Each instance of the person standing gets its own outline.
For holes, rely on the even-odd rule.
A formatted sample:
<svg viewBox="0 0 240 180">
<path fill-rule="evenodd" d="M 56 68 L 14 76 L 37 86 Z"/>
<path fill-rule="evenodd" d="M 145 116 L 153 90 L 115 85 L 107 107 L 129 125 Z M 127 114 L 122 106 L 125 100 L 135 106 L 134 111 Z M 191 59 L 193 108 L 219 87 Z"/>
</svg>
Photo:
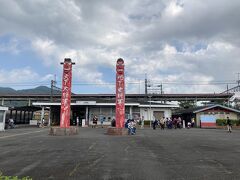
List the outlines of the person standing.
<svg viewBox="0 0 240 180">
<path fill-rule="evenodd" d="M 191 120 L 191 127 L 194 127 L 195 125 L 195 120 L 194 116 Z"/>
<path fill-rule="evenodd" d="M 76 120 L 77 126 L 79 126 L 79 117 L 77 117 Z"/>
<path fill-rule="evenodd" d="M 172 122 L 174 129 L 177 129 L 177 119 L 175 117 Z"/>
<path fill-rule="evenodd" d="M 160 121 L 160 124 L 161 130 L 164 130 L 165 124 L 165 120 L 163 116 Z"/>
<path fill-rule="evenodd" d="M 136 123 L 134 119 L 132 119 L 132 124 L 131 122 L 132 126 L 132 134 L 135 135 L 136 133 Z"/>
<path fill-rule="evenodd" d="M 111 126 L 114 127 L 116 127 L 116 121 L 114 117 L 111 122 Z"/>
<path fill-rule="evenodd" d="M 92 128 L 96 128 L 98 119 L 97 116 L 94 116 L 93 119 L 93 124 Z"/>
<path fill-rule="evenodd" d="M 104 117 L 101 117 L 100 121 L 101 123 L 101 127 L 103 128 Z"/>
<path fill-rule="evenodd" d="M 230 134 L 232 131 L 232 127 L 231 122 L 228 116 L 226 122 L 227 126 L 227 130 Z"/>
<path fill-rule="evenodd" d="M 156 130 L 156 127 L 158 123 L 157 119 L 154 120 L 152 126 L 153 124 L 153 130 Z"/>
<path fill-rule="evenodd" d="M 42 121 L 42 126 L 43 128 L 45 124 L 45 120 L 43 116 Z"/>
</svg>

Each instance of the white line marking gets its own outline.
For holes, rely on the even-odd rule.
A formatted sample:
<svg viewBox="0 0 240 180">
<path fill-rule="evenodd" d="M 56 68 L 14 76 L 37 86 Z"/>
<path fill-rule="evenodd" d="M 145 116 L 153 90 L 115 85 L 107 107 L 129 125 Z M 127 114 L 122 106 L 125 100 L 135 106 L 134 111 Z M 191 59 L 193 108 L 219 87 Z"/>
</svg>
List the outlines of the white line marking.
<svg viewBox="0 0 240 180">
<path fill-rule="evenodd" d="M 23 135 L 36 133 L 41 132 L 46 130 L 41 130 L 39 131 L 29 132 L 18 134 L 11 135 L 7 136 L 4 136 L 0 137 L 0 139 L 2 139 L 12 137 Z"/>
<path fill-rule="evenodd" d="M 21 171 L 15 174 L 18 176 L 20 176 L 29 171 L 37 167 L 41 162 L 41 160 L 39 160 L 33 163 L 28 165 L 22 169 L 21 170 Z"/>
<path fill-rule="evenodd" d="M 88 149 L 89 152 L 91 149 L 93 149 L 93 148 L 96 144 L 97 143 L 93 143 Z"/>
</svg>

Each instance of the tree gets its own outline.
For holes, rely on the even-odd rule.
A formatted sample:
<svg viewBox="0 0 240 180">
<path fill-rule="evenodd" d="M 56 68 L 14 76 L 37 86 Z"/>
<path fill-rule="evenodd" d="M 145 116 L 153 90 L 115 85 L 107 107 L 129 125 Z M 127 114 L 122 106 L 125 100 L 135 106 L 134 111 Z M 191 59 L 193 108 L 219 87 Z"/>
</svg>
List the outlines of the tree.
<svg viewBox="0 0 240 180">
<path fill-rule="evenodd" d="M 183 109 L 187 109 L 191 108 L 196 107 L 195 101 L 189 100 L 187 101 L 180 101 L 179 103 L 179 107 Z"/>
</svg>

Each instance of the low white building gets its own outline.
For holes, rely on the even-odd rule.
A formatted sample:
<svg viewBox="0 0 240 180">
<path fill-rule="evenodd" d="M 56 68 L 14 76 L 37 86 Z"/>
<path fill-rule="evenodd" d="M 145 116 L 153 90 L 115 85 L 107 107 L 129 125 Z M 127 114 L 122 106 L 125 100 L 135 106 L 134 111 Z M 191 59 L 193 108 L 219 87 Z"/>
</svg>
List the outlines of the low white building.
<svg viewBox="0 0 240 180">
<path fill-rule="evenodd" d="M 86 119 L 86 124 L 91 124 L 93 116 L 97 116 L 99 120 L 103 119 L 104 125 L 110 125 L 113 118 L 115 118 L 115 103 L 101 103 L 94 101 L 77 101 L 71 103 L 71 119 L 70 121 L 71 125 L 77 124 L 76 123 L 77 116 L 80 120 L 80 124 L 82 119 Z M 125 103 L 125 119 L 137 119 L 135 120 L 141 119 L 145 121 L 151 121 L 155 119 L 160 119 L 163 117 L 172 117 L 172 109 L 178 107 L 178 105 L 170 104 L 153 104 L 129 103 Z M 42 115 L 46 107 L 50 108 L 51 112 L 49 118 L 51 123 L 58 124 L 60 123 L 60 109 L 61 103 L 59 102 L 52 103 L 44 102 L 36 102 L 32 105 L 42 107 Z"/>
<path fill-rule="evenodd" d="M 5 127 L 6 112 L 8 111 L 8 107 L 4 107 L 0 106 L 0 131 L 4 131 Z"/>
</svg>

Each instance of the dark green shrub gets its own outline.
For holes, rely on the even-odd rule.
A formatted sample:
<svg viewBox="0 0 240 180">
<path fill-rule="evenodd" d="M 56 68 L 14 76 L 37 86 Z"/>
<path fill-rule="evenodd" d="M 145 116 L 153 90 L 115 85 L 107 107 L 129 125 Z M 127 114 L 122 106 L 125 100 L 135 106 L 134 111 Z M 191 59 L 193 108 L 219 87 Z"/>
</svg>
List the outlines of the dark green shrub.
<svg viewBox="0 0 240 180">
<path fill-rule="evenodd" d="M 226 120 L 224 119 L 217 119 L 216 121 L 216 125 L 221 126 L 225 126 L 226 124 Z"/>
<path fill-rule="evenodd" d="M 219 126 L 226 126 L 226 119 L 217 119 L 216 121 L 216 125 Z M 230 119 L 232 125 L 235 126 L 240 126 L 240 120 L 234 120 Z"/>
<path fill-rule="evenodd" d="M 238 120 L 236 120 L 236 126 L 240 126 L 240 119 Z"/>
<path fill-rule="evenodd" d="M 144 120 L 144 125 L 150 125 L 150 121 L 148 120 Z"/>
</svg>

